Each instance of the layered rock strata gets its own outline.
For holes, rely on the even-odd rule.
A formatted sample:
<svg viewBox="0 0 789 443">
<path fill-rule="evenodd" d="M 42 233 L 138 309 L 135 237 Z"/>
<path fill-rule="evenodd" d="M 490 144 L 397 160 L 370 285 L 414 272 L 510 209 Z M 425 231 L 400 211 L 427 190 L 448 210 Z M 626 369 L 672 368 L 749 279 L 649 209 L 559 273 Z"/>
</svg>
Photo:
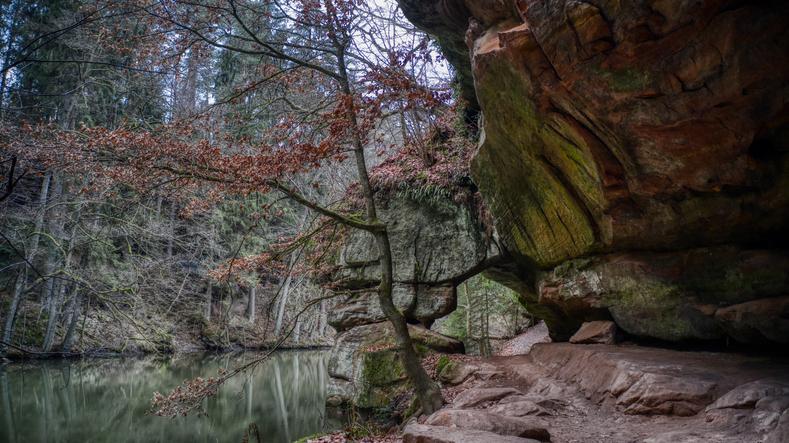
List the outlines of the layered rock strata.
<svg viewBox="0 0 789 443">
<path fill-rule="evenodd" d="M 789 367 L 785 361 L 731 354 L 704 352 L 684 352 L 648 347 L 554 343 L 534 345 L 529 355 L 502 357 L 484 362 L 454 362 L 455 368 L 449 372 L 465 375 L 449 382 L 455 386 L 444 388 L 450 403 L 420 424 L 411 424 L 404 429 L 404 441 L 435 442 L 464 440 L 463 433 L 472 442 L 481 431 L 491 441 L 523 441 L 515 438 L 561 442 L 575 441 L 596 442 L 682 442 L 709 441 L 733 443 L 786 441 L 789 408 Z M 491 370 L 486 366 L 492 366 L 497 374 L 490 378 Z"/>
<path fill-rule="evenodd" d="M 463 352 L 463 343 L 429 330 L 431 322 L 454 311 L 457 302 L 456 285 L 484 269 L 496 260 L 493 248 L 475 219 L 469 206 L 449 201 L 420 202 L 407 197 L 394 196 L 379 209 L 379 217 L 386 222 L 389 230 L 394 266 L 394 303 L 411 324 L 410 331 L 420 353 L 437 352 L 449 353 Z M 331 378 L 328 395 L 330 403 L 351 402 L 360 408 L 377 408 L 389 406 L 394 398 L 406 391 L 406 376 L 399 358 L 393 330 L 378 306 L 377 289 L 380 282 L 379 253 L 373 237 L 366 232 L 352 231 L 339 253 L 339 270 L 335 277 L 336 291 L 341 298 L 339 303 L 329 314 L 328 323 L 338 331 L 328 367 Z"/>
<path fill-rule="evenodd" d="M 613 319 L 626 333 L 671 341 L 727 338 L 746 343 L 787 343 L 787 330 L 789 183 L 789 3 L 775 1 L 749 2 L 726 0 L 588 0 L 398 0 L 411 21 L 435 34 L 463 79 L 473 78 L 473 93 L 483 114 L 481 143 L 472 163 L 473 177 L 494 216 L 501 243 L 516 262 L 521 296 L 532 312 L 545 319 L 555 338 L 566 339 L 584 320 Z M 470 97 L 468 80 L 460 82 Z"/>
</svg>

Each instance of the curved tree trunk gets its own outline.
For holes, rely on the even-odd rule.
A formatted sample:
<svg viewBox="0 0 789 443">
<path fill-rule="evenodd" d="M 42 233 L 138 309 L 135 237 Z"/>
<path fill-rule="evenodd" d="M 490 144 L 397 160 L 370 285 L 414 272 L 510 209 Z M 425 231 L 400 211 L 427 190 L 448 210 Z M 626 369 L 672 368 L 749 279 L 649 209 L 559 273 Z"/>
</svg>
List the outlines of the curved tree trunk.
<svg viewBox="0 0 789 443">
<path fill-rule="evenodd" d="M 212 308 L 212 291 L 213 285 L 209 280 L 205 293 L 205 297 L 203 315 L 205 321 L 210 321 Z"/>
<path fill-rule="evenodd" d="M 249 291 L 248 302 L 246 312 L 248 321 L 254 323 L 255 319 L 256 303 L 256 286 L 252 285 Z"/>
<path fill-rule="evenodd" d="M 443 404 L 443 399 L 438 385 L 432 381 L 421 364 L 421 360 L 416 351 L 409 333 L 405 317 L 397 309 L 392 300 L 393 284 L 393 268 L 391 247 L 386 225 L 381 223 L 377 216 L 375 200 L 367 168 L 363 142 L 360 136 L 359 125 L 353 99 L 353 92 L 350 85 L 345 57 L 345 48 L 339 45 L 337 58 L 343 91 L 351 100 L 347 115 L 351 128 L 354 155 L 361 188 L 365 203 L 367 222 L 378 225 L 373 233 L 380 253 L 381 281 L 378 292 L 379 303 L 382 311 L 393 326 L 402 361 L 407 377 L 413 385 L 416 396 L 420 404 L 422 413 L 429 414 L 439 409 Z"/>
<path fill-rule="evenodd" d="M 393 279 L 391 250 L 388 233 L 382 232 L 375 235 L 381 255 L 381 261 L 382 277 L 378 292 L 379 302 L 382 310 L 394 327 L 396 340 L 401 351 L 400 355 L 407 375 L 413 385 L 423 413 L 428 415 L 442 407 L 443 399 L 439 387 L 428 375 L 421 364 L 421 360 L 416 351 L 409 333 L 405 317 L 398 311 L 393 302 L 392 295 Z"/>
<path fill-rule="evenodd" d="M 61 347 L 63 352 L 70 352 L 74 341 L 76 326 L 79 320 L 81 312 L 81 296 L 77 287 L 75 288 L 72 295 L 72 298 L 69 304 L 68 311 L 67 329 Z"/>
</svg>

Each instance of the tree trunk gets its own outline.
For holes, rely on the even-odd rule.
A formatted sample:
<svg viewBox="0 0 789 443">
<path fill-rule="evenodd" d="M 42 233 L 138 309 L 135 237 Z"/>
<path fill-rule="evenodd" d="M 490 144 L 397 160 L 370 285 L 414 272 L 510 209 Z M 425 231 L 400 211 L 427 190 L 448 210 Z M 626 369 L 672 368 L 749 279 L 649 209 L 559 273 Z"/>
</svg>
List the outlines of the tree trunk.
<svg viewBox="0 0 789 443">
<path fill-rule="evenodd" d="M 250 289 L 246 313 L 248 321 L 254 323 L 255 319 L 256 303 L 256 285 L 252 285 Z"/>
<path fill-rule="evenodd" d="M 196 109 L 197 87 L 198 71 L 200 59 L 199 45 L 193 45 L 190 49 L 187 61 L 187 72 L 180 99 L 181 102 L 179 112 L 181 117 L 187 117 L 192 115 Z"/>
<path fill-rule="evenodd" d="M 465 317 L 466 335 L 466 340 L 473 339 L 472 324 L 471 318 L 472 314 L 472 308 L 467 281 L 463 283 L 464 293 L 466 300 L 466 313 Z"/>
<path fill-rule="evenodd" d="M 50 300 L 49 316 L 46 334 L 43 347 L 44 352 L 50 352 L 54 343 L 55 334 L 60 316 L 62 305 L 68 285 L 65 280 L 60 283 L 59 288 L 54 298 Z M 60 273 L 64 274 L 68 273 L 73 256 L 77 235 L 77 229 L 80 223 L 81 214 L 83 202 L 79 201 L 76 206 L 74 221 L 73 225 L 69 234 L 67 251 L 63 262 L 63 266 Z M 87 185 L 87 179 L 83 179 L 83 185 Z M 78 288 L 74 286 L 75 293 Z M 71 296 L 73 299 L 76 294 Z"/>
<path fill-rule="evenodd" d="M 319 331 L 318 335 L 322 338 L 325 334 L 327 319 L 325 300 L 321 300 L 320 304 L 319 325 Z"/>
<path fill-rule="evenodd" d="M 394 328 L 396 340 L 401 351 L 401 359 L 409 379 L 414 386 L 415 393 L 420 403 L 423 414 L 431 414 L 443 406 L 443 399 L 438 385 L 431 380 L 421 364 L 421 361 L 413 345 L 405 318 L 400 313 L 395 306 L 392 299 L 392 286 L 393 288 L 391 249 L 387 232 L 382 232 L 375 235 L 381 256 L 382 277 L 378 292 L 380 306 Z"/>
<path fill-rule="evenodd" d="M 45 280 L 40 292 L 40 306 L 36 322 L 41 321 L 41 317 L 43 316 L 45 310 L 49 312 L 51 300 L 55 289 L 55 280 L 52 276 L 55 271 L 55 265 L 52 257 L 47 256 L 44 269 Z"/>
<path fill-rule="evenodd" d="M 381 281 L 378 292 L 379 305 L 394 328 L 396 339 L 399 346 L 401 359 L 408 378 L 413 386 L 423 414 L 431 414 L 443 405 L 443 399 L 438 385 L 432 381 L 423 367 L 411 339 L 405 319 L 394 305 L 392 297 L 393 279 L 393 270 L 391 246 L 386 226 L 384 225 L 373 232 L 380 253 Z M 353 149 L 360 185 L 365 202 L 367 221 L 371 223 L 379 223 L 374 196 L 367 168 L 363 142 L 360 137 L 359 125 L 354 104 L 352 99 L 347 113 L 353 139 Z M 345 58 L 344 47 L 339 46 L 337 57 L 343 91 L 351 100 L 353 95 L 350 85 Z"/>
<path fill-rule="evenodd" d="M 173 250 L 175 233 L 175 217 L 176 207 L 174 202 L 171 202 L 169 217 L 169 236 L 167 240 L 166 255 L 168 260 L 172 259 L 173 254 Z"/>
<path fill-rule="evenodd" d="M 286 308 L 292 282 L 292 269 L 295 263 L 296 258 L 296 254 L 294 251 L 291 255 L 288 271 L 285 282 L 284 282 L 281 296 L 278 305 L 277 313 L 275 321 L 275 336 L 279 336 L 284 319 L 285 308 Z"/>
<path fill-rule="evenodd" d="M 15 285 L 11 303 L 7 312 L 3 332 L 2 341 L 8 343 L 12 342 L 16 317 L 24 295 L 27 284 L 29 263 L 34 260 L 39 244 L 39 233 L 43 227 L 44 217 L 51 178 L 51 173 L 47 173 L 44 177 L 41 188 L 38 205 L 39 210 L 36 216 L 35 229 L 28 251 L 25 258 L 27 262 L 22 264 L 22 269 L 19 271 Z M 0 343 L 0 355 L 4 355 L 7 348 L 5 344 Z"/>
<path fill-rule="evenodd" d="M 11 303 L 8 309 L 6 316 L 2 341 L 5 343 L 0 343 L 0 356 L 6 355 L 7 347 L 6 343 L 12 343 L 13 337 L 15 319 L 27 282 L 27 265 L 23 264 L 24 268 L 18 273 L 14 288 L 14 292 Z"/>
<path fill-rule="evenodd" d="M 63 352 L 71 352 L 75 336 L 76 326 L 79 320 L 81 311 L 81 296 L 77 287 L 73 292 L 71 301 L 68 308 L 67 330 L 62 343 L 61 346 Z"/>
<path fill-rule="evenodd" d="M 208 282 L 205 294 L 205 300 L 203 316 L 206 322 L 210 321 L 211 316 L 212 300 L 212 289 L 213 285 L 209 282 Z"/>
<path fill-rule="evenodd" d="M 481 329 L 480 334 L 481 338 L 480 347 L 480 353 L 482 356 L 489 357 L 491 353 L 489 334 L 489 312 L 490 310 L 488 293 L 486 290 L 483 294 L 483 305 L 484 307 L 481 313 Z"/>
<path fill-rule="evenodd" d="M 55 334 L 60 316 L 60 309 L 66 288 L 67 284 L 62 281 L 58 288 L 52 296 L 51 296 L 49 304 L 48 313 L 47 327 L 42 348 L 44 352 L 50 352 L 54 343 Z"/>
<path fill-rule="evenodd" d="M 6 37 L 7 44 L 3 51 L 2 71 L 0 73 L 0 118 L 5 117 L 5 95 L 8 79 L 8 68 L 11 61 L 11 55 L 13 51 L 13 46 L 17 36 L 17 21 L 19 9 L 22 2 L 18 0 L 11 3 L 9 16 L 10 18 L 4 27 L 3 33 Z"/>
<path fill-rule="evenodd" d="M 45 274 L 46 282 L 43 288 L 41 296 L 42 303 L 39 313 L 39 320 L 43 312 L 44 308 L 51 309 L 51 301 L 55 294 L 55 280 L 53 276 L 56 270 L 57 262 L 56 252 L 50 249 L 48 254 L 46 254 L 45 267 Z M 59 208 L 50 212 L 49 229 L 53 238 L 60 240 L 62 231 L 61 225 L 65 220 L 61 210 Z M 52 179 L 53 185 L 52 195 L 49 201 L 57 201 L 61 197 L 63 189 L 63 179 L 59 174 L 55 174 Z M 40 211 L 46 212 L 46 207 Z M 42 217 L 46 216 L 42 213 Z"/>
<path fill-rule="evenodd" d="M 275 329 L 274 334 L 278 337 L 281 331 L 282 325 L 284 321 L 284 317 L 285 311 L 289 297 L 292 283 L 292 272 L 298 258 L 298 251 L 293 251 L 290 256 L 286 279 L 283 285 L 282 292 L 278 305 L 276 318 L 275 319 Z M 308 218 L 309 212 L 306 208 L 303 215 L 298 230 L 300 231 L 305 227 Z"/>
<path fill-rule="evenodd" d="M 40 232 L 42 231 L 44 222 L 50 184 L 52 177 L 52 173 L 47 173 L 44 178 L 41 188 L 38 206 L 38 212 L 36 216 L 35 226 L 35 230 L 31 240 L 30 252 L 28 259 L 31 263 L 34 260 L 38 250 L 39 244 Z"/>
</svg>

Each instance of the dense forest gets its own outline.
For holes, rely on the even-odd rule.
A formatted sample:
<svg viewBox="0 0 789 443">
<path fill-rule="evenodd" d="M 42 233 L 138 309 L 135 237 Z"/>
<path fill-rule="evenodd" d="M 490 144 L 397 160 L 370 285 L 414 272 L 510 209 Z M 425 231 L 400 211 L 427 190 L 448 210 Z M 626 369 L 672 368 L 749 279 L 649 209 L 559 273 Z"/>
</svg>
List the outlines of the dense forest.
<svg viewBox="0 0 789 443">
<path fill-rule="evenodd" d="M 85 350 L 162 352 L 207 347 L 272 345 L 293 319 L 289 343 L 302 346 L 331 344 L 325 316 L 333 301 L 328 296 L 295 319 L 301 305 L 324 294 L 318 270 L 332 265 L 329 257 L 318 257 L 311 242 L 328 229 L 318 214 L 296 201 L 257 188 L 265 184 L 243 182 L 250 167 L 242 161 L 284 162 L 274 174 L 305 198 L 329 208 L 354 199 L 355 170 L 335 127 L 338 102 L 345 99 L 322 71 L 343 68 L 367 109 L 359 110 L 368 166 L 382 187 L 428 196 L 449 190 L 451 177 L 421 177 L 468 154 L 440 144 L 463 124 L 456 121 L 450 71 L 426 36 L 405 21 L 394 4 L 347 5 L 348 20 L 364 24 L 357 35 L 345 35 L 343 43 L 326 34 L 326 17 L 311 17 L 314 29 L 301 25 L 311 5 L 297 3 L 280 10 L 274 5 L 150 5 L 125 2 L 10 2 L 4 5 L 2 112 L 4 157 L 3 246 L 3 347 L 47 352 Z M 196 171 L 165 172 L 174 162 L 199 161 L 167 143 L 182 143 L 185 149 L 217 149 L 206 162 L 240 162 L 230 185 L 186 177 Z M 127 169 L 123 155 L 163 157 L 143 160 Z M 376 166 L 399 152 L 394 171 Z M 333 60 L 339 51 L 348 52 L 348 61 Z M 261 253 L 277 257 L 264 265 Z M 287 143 L 302 145 L 293 153 Z M 234 275 L 221 276 L 223 267 Z M 416 106 L 428 99 L 430 107 Z M 331 238 L 320 245 L 331 248 Z"/>
<path fill-rule="evenodd" d="M 789 340 L 789 305 L 787 105 L 789 101 L 789 8 L 777 2 L 555 0 L 0 0 L 0 401 L 4 441 L 167 441 L 398 441 L 713 441 L 781 441 L 789 435 L 785 345 Z"/>
</svg>

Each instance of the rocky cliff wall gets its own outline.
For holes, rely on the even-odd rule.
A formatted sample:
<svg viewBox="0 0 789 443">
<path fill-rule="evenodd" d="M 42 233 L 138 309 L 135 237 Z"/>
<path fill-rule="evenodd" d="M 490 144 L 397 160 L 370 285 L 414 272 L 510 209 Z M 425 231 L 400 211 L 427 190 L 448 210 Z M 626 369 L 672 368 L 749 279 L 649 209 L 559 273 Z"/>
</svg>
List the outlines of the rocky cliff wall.
<svg viewBox="0 0 789 443">
<path fill-rule="evenodd" d="M 517 265 L 515 281 L 527 306 L 546 319 L 555 337 L 568 337 L 584 319 L 613 318 L 623 330 L 634 335 L 670 340 L 733 338 L 741 342 L 789 342 L 789 247 L 789 31 L 789 4 L 777 1 L 671 0 L 476 0 L 398 0 L 409 19 L 435 35 L 460 74 L 464 94 L 482 111 L 481 142 L 472 164 L 473 177 L 494 216 L 501 243 Z"/>
<path fill-rule="evenodd" d="M 447 200 L 417 201 L 408 197 L 393 196 L 379 203 L 379 216 L 388 226 L 394 266 L 394 303 L 411 323 L 409 327 L 419 352 L 423 355 L 435 351 L 447 353 L 463 352 L 463 343 L 428 329 L 433 321 L 452 312 L 457 304 L 456 285 L 496 262 L 497 252 L 478 223 L 470 206 Z M 337 295 L 341 297 L 337 306 L 329 314 L 328 323 L 338 331 L 327 369 L 331 378 L 328 388 L 329 403 L 338 404 L 349 402 L 360 408 L 387 408 L 407 388 L 405 372 L 400 361 L 392 328 L 380 309 L 376 290 L 380 282 L 379 255 L 373 236 L 363 231 L 352 231 L 339 252 L 339 271 L 334 277 Z"/>
</svg>

